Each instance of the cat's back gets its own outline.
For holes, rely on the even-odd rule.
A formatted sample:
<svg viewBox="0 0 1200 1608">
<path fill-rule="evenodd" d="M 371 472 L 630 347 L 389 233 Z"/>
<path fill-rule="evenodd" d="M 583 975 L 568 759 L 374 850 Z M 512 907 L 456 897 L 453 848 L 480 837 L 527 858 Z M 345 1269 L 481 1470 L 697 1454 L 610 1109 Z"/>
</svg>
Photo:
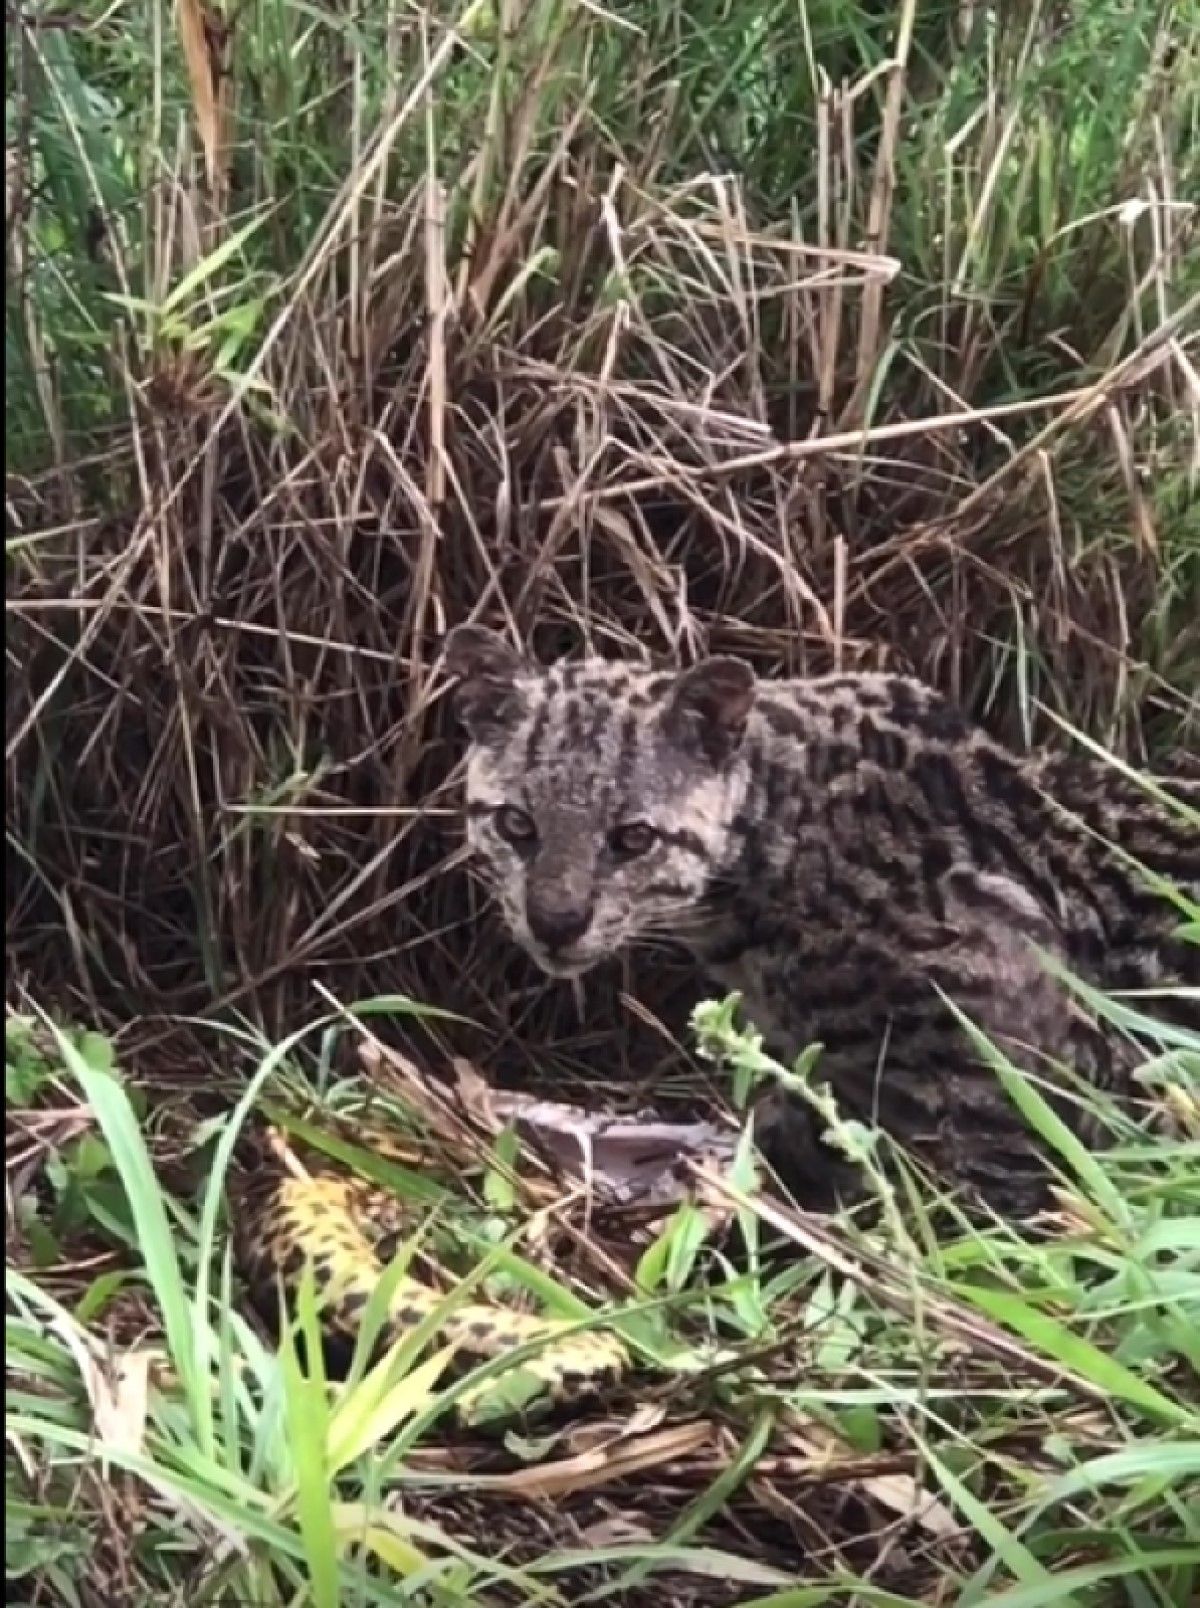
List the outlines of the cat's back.
<svg viewBox="0 0 1200 1608">
<path fill-rule="evenodd" d="M 1179 915 L 1144 873 L 1200 900 L 1200 767 L 1183 754 L 1146 779 L 1100 756 L 1076 751 L 1017 754 L 1000 743 L 942 694 L 907 675 L 868 673 L 760 682 L 747 752 L 753 783 L 748 795 L 750 898 L 812 917 L 821 888 L 835 889 L 832 919 L 885 923 L 895 942 L 903 946 L 906 912 L 917 925 L 940 904 L 936 888 L 948 874 L 972 870 L 1020 889 L 1061 932 L 1065 948 L 1094 981 L 1118 984 L 1192 976 L 1200 951 L 1174 936 Z"/>
</svg>

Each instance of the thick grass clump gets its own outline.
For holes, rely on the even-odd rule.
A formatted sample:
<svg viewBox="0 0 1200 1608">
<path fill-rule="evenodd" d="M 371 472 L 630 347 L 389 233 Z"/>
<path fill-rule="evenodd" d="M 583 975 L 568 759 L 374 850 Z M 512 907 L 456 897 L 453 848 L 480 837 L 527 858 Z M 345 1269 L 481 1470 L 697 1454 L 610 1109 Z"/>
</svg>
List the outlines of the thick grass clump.
<svg viewBox="0 0 1200 1608">
<path fill-rule="evenodd" d="M 475 610 L 552 651 L 575 643 L 664 657 L 733 649 L 770 671 L 891 663 L 941 683 L 1017 744 L 1047 733 L 1049 709 L 1139 760 L 1195 733 L 1186 707 L 1197 676 L 1194 357 L 1197 40 L 1179 9 L 1113 0 L 1083 8 L 819 5 L 596 10 L 554 1 L 347 14 L 267 6 L 240 12 L 223 45 L 189 0 L 172 16 L 156 5 L 97 15 L 94 28 L 11 30 L 9 358 L 9 911 L 20 963 L 93 1020 L 235 1011 L 285 1033 L 315 971 L 344 998 L 400 989 L 507 1031 L 535 982 L 509 958 L 459 871 L 438 643 L 445 628 Z M 520 1037 L 561 1038 L 555 1007 L 534 1002 Z"/>
<path fill-rule="evenodd" d="M 732 650 L 767 672 L 892 665 L 939 684 L 1017 747 L 1074 729 L 1140 767 L 1198 740 L 1200 533 L 1196 505 L 1200 32 L 1187 4 L 772 0 L 752 5 L 499 0 L 355 8 L 88 0 L 66 12 L 15 10 L 6 35 L 7 836 L 9 1184 L 8 1576 L 34 1601 L 272 1603 L 745 1602 L 1185 1604 L 1196 1595 L 1196 1035 L 1163 1042 L 1147 1069 L 1176 1137 L 1121 1126 L 1102 1161 L 1063 1151 L 1064 1211 L 1049 1239 L 958 1222 L 946 1236 L 921 1185 L 902 1204 L 881 1181 L 877 1222 L 813 1222 L 753 1192 L 749 1156 L 668 1222 L 601 1221 L 558 1201 L 555 1240 L 500 1257 L 501 1285 L 567 1311 L 613 1314 L 643 1367 L 604 1422 L 489 1441 L 449 1436 L 438 1358 L 401 1354 L 335 1388 L 263 1342 L 241 1313 L 225 1248 L 223 1184 L 258 1096 L 316 1127 L 366 1098 L 355 1050 L 365 1022 L 423 1073 L 465 1053 L 491 1077 L 586 1101 L 677 1106 L 779 1070 L 715 1013 L 720 1069 L 692 1054 L 696 978 L 662 963 L 591 982 L 582 1007 L 516 956 L 463 869 L 439 641 L 468 615 L 506 625 L 547 654 L 580 644 L 671 661 Z M 445 1198 L 481 1245 L 520 1230 L 531 1196 L 505 1145 L 468 1158 Z M 1030 1122 L 1047 1121 L 1033 1089 L 1006 1072 Z"/>
</svg>

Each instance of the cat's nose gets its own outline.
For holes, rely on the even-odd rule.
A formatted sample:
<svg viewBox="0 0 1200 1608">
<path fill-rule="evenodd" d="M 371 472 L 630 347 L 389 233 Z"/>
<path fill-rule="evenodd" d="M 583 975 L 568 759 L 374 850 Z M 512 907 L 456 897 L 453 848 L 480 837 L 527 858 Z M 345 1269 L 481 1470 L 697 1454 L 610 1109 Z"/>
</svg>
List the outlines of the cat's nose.
<svg viewBox="0 0 1200 1608">
<path fill-rule="evenodd" d="M 547 951 L 556 952 L 568 948 L 582 938 L 591 923 L 590 910 L 577 904 L 531 897 L 527 902 L 526 916 L 530 933 Z"/>
</svg>

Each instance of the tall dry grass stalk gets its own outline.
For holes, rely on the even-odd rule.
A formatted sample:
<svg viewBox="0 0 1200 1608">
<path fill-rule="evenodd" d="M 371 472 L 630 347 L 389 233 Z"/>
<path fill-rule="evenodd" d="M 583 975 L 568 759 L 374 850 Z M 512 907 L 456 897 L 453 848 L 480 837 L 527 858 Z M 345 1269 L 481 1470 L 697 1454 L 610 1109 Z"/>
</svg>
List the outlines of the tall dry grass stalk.
<svg viewBox="0 0 1200 1608">
<path fill-rule="evenodd" d="M 674 1024 L 688 985 L 664 972 L 592 1001 L 581 1028 L 496 937 L 460 862 L 438 646 L 445 627 L 472 614 L 499 622 L 547 653 L 575 645 L 668 658 L 732 650 L 770 672 L 893 664 L 934 679 L 1018 743 L 1045 732 L 1042 703 L 1136 756 L 1187 733 L 1197 656 L 1195 188 L 1196 42 L 1162 6 L 964 8 L 832 4 L 772 7 L 586 8 L 556 0 L 319 15 L 267 5 L 227 18 L 197 0 L 170 14 L 155 1 L 144 46 L 100 16 L 78 31 L 18 18 L 9 38 L 8 841 L 10 952 L 16 966 L 93 1016 L 244 1012 L 276 1028 L 305 1006 L 314 977 L 346 996 L 399 988 L 462 1010 L 481 1024 L 494 1060 L 573 1066 L 611 1056 L 613 1011 L 629 1026 L 634 1062 L 654 1065 L 663 1040 L 642 1023 L 646 1004 Z"/>
</svg>

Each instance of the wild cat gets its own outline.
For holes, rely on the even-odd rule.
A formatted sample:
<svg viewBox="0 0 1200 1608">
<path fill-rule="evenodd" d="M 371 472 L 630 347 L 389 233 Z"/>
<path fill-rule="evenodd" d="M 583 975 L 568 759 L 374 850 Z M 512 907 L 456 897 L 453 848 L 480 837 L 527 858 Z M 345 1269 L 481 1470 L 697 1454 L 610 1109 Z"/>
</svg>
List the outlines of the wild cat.
<svg viewBox="0 0 1200 1608">
<path fill-rule="evenodd" d="M 1179 936 L 1180 914 L 1125 856 L 1200 900 L 1200 831 L 1102 761 L 1011 754 L 926 685 L 899 674 L 832 674 L 808 680 L 762 680 L 740 660 L 718 656 L 677 672 L 588 657 L 540 666 L 483 627 L 460 626 L 447 637 L 445 667 L 460 680 L 456 704 L 469 736 L 465 792 L 469 841 L 513 936 L 550 976 L 574 977 L 639 940 L 680 939 L 721 990 L 736 989 L 771 1050 L 789 1064 L 812 1042 L 823 1045 L 818 1074 L 830 1083 L 844 1112 L 878 1124 L 963 1196 L 1013 1214 L 1034 1211 L 1046 1196 L 1046 1163 L 1030 1129 L 945 1002 L 947 997 L 1020 1064 L 1052 1078 L 1061 1063 L 1121 1093 L 1133 1066 L 1125 1041 L 1096 1027 L 1037 951 L 1107 991 L 1197 981 L 1198 949 Z M 827 1166 L 805 1122 L 785 1122 L 768 1150 L 790 1176 Z M 1089 1140 L 1090 1123 L 1064 1091 L 1058 1109 Z M 1182 804 L 1200 809 L 1200 782 L 1171 784 Z"/>
</svg>

